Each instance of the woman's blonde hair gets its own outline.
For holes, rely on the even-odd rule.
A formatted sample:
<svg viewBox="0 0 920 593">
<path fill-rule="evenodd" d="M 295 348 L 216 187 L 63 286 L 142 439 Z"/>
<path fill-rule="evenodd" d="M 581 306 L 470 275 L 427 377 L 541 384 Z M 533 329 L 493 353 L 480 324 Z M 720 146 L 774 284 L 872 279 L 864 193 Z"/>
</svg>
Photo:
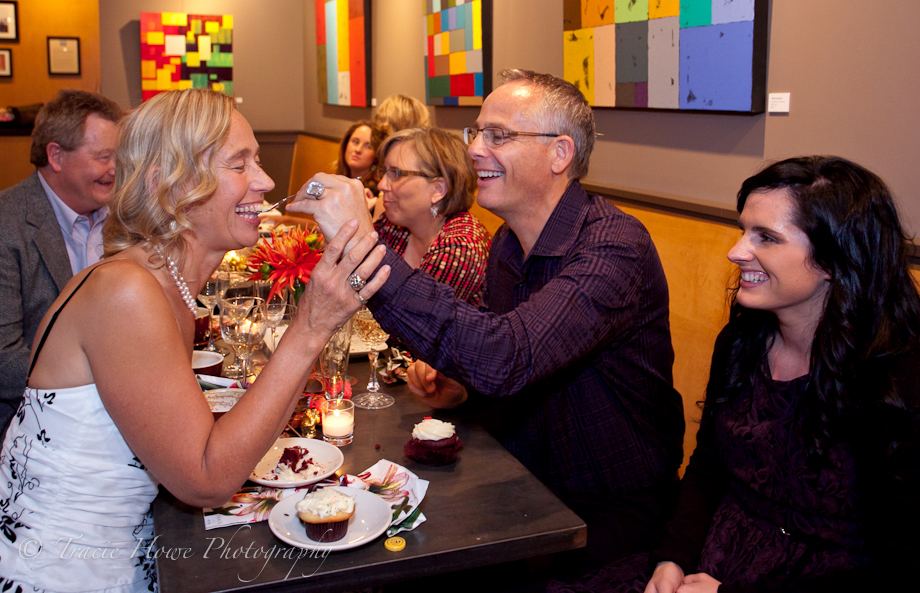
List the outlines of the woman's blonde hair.
<svg viewBox="0 0 920 593">
<path fill-rule="evenodd" d="M 109 206 L 110 214 L 103 233 L 105 257 L 150 239 L 171 255 L 181 267 L 187 246 L 181 236 L 182 230 L 194 230 L 186 217 L 191 207 L 212 197 L 217 188 L 213 160 L 228 136 L 235 107 L 232 97 L 206 89 L 188 89 L 160 93 L 126 115 L 122 122 L 118 144 L 115 189 Z"/>
<path fill-rule="evenodd" d="M 446 193 L 444 198 L 434 206 L 439 214 L 448 217 L 458 212 L 465 211 L 472 206 L 477 185 L 477 176 L 465 145 L 459 137 L 437 128 L 412 128 L 395 133 L 388 137 L 379 148 L 379 162 L 383 163 L 390 150 L 398 144 L 403 143 L 414 149 L 417 155 L 419 171 L 429 178 L 443 178 L 446 184 Z"/>
<path fill-rule="evenodd" d="M 419 100 L 409 96 L 398 94 L 389 96 L 381 102 L 374 115 L 374 127 L 380 128 L 387 136 L 404 129 L 430 126 L 430 117 L 427 107 Z"/>
</svg>

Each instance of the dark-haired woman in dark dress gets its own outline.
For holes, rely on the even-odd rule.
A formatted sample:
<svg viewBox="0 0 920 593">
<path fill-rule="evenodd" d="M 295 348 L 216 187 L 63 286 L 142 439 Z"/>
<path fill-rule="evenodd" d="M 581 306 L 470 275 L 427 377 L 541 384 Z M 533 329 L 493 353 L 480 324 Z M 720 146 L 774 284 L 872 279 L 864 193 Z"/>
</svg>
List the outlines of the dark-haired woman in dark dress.
<svg viewBox="0 0 920 593">
<path fill-rule="evenodd" d="M 655 593 L 754 591 L 920 591 L 920 424 L 920 299 L 909 271 L 907 245 L 889 189 L 876 175 L 844 159 L 829 157 L 806 157 L 777 162 L 745 181 L 737 197 L 742 235 L 727 257 L 740 268 L 729 321 L 717 340 L 697 446 L 681 485 L 679 506 L 662 547 L 648 557 L 634 557 L 591 574 L 580 584 L 554 586 L 557 591 L 643 591 Z"/>
</svg>

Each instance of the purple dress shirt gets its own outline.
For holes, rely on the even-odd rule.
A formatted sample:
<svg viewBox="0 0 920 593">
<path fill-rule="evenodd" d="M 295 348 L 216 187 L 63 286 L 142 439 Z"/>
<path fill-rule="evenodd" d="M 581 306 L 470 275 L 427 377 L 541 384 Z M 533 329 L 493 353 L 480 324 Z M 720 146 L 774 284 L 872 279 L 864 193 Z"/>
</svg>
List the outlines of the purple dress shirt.
<svg viewBox="0 0 920 593">
<path fill-rule="evenodd" d="M 563 500 L 634 492 L 664 480 L 673 480 L 681 462 L 684 424 L 681 398 L 672 386 L 673 352 L 670 339 L 667 284 L 655 247 L 642 224 L 600 197 L 588 195 L 578 181 L 571 182 L 526 260 L 517 237 L 505 225 L 495 234 L 489 259 L 483 308 L 477 309 L 455 298 L 451 288 L 408 266 L 396 253 L 389 249 L 384 262 L 392 267 L 390 279 L 369 304 L 382 327 L 408 344 L 414 355 L 470 388 L 470 405 L 479 408 L 483 397 L 498 405 L 488 416 L 498 421 L 487 426 L 505 447 Z"/>
</svg>

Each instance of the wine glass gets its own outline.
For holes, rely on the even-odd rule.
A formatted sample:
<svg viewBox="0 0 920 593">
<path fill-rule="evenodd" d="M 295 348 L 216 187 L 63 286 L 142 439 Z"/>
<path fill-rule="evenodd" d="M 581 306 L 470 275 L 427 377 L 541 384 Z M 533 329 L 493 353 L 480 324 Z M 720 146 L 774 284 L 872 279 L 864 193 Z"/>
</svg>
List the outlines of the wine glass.
<svg viewBox="0 0 920 593">
<path fill-rule="evenodd" d="M 203 350 L 214 352 L 220 352 L 220 348 L 216 346 L 214 338 L 213 323 L 213 311 L 221 296 L 220 287 L 221 283 L 219 273 L 215 273 L 209 279 L 201 290 L 197 298 L 209 311 L 208 320 L 208 346 Z"/>
<path fill-rule="evenodd" d="M 272 295 L 271 293 L 274 283 L 270 281 L 258 280 L 253 281 L 253 294 L 265 300 L 266 317 L 268 325 L 271 330 L 271 346 L 273 350 L 277 344 L 276 335 L 276 329 L 284 316 L 287 305 L 287 289 L 281 288 Z"/>
<path fill-rule="evenodd" d="M 391 406 L 395 401 L 393 397 L 379 392 L 379 384 L 376 366 L 380 346 L 390 337 L 380 327 L 368 309 L 363 308 L 354 315 L 354 328 L 368 346 L 370 350 L 368 354 L 371 367 L 370 378 L 367 388 L 368 392 L 357 395 L 353 399 L 355 406 L 365 409 L 381 409 Z"/>
<path fill-rule="evenodd" d="M 251 373 L 250 358 L 252 351 L 262 343 L 267 328 L 267 324 L 263 299 L 243 296 L 224 299 L 220 320 L 221 333 L 224 339 L 233 349 L 240 361 L 243 372 L 241 383 L 243 387 L 247 386 L 248 378 Z"/>
</svg>

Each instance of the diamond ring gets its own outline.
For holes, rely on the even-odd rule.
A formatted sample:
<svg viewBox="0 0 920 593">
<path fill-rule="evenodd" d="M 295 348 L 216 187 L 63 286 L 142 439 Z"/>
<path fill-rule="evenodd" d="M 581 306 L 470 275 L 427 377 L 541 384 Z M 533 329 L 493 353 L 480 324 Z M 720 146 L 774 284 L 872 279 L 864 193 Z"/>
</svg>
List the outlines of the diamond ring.
<svg viewBox="0 0 920 593">
<path fill-rule="evenodd" d="M 356 273 L 353 273 L 348 279 L 349 284 L 356 292 L 361 290 L 366 284 L 366 280 L 361 277 Z"/>
<path fill-rule="evenodd" d="M 325 190 L 325 186 L 319 182 L 314 181 L 309 183 L 306 190 L 306 194 L 312 197 L 317 200 L 321 199 L 321 197 Z"/>
<path fill-rule="evenodd" d="M 364 298 L 357 292 L 355 292 L 355 294 L 360 303 L 364 306 L 368 305 L 368 300 Z"/>
</svg>

